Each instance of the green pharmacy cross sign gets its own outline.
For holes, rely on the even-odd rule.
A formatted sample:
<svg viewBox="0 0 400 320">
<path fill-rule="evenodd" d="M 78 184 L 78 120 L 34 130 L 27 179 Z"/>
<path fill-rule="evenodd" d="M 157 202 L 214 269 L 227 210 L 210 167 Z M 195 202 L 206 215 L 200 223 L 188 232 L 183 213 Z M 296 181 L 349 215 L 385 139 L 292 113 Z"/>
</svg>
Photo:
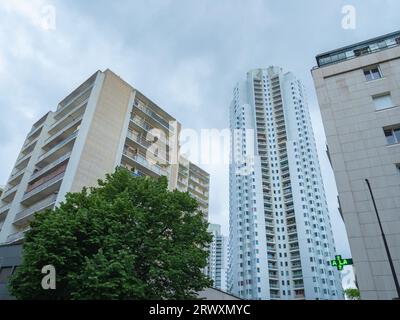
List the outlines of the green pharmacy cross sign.
<svg viewBox="0 0 400 320">
<path fill-rule="evenodd" d="M 343 266 L 350 265 L 354 264 L 352 259 L 342 259 L 341 255 L 337 255 L 336 257 L 335 255 L 335 260 L 331 260 L 331 266 L 338 267 L 336 268 L 340 271 L 343 270 Z"/>
</svg>

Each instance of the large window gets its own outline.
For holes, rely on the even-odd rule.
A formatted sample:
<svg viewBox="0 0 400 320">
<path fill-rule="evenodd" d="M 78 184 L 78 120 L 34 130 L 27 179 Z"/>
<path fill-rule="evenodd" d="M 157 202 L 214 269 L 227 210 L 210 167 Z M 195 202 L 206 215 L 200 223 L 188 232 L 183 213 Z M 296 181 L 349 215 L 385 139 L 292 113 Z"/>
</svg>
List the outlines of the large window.
<svg viewBox="0 0 400 320">
<path fill-rule="evenodd" d="M 389 128 L 384 129 L 385 136 L 388 144 L 390 145 L 400 143 L 400 125 L 397 125 L 397 126 Z"/>
<path fill-rule="evenodd" d="M 386 93 L 378 95 L 372 97 L 375 107 L 376 110 L 381 110 L 389 108 L 394 107 L 394 105 L 390 93 Z"/>
<path fill-rule="evenodd" d="M 363 70 L 367 81 L 376 80 L 382 78 L 382 75 L 380 70 L 378 66 L 373 66 L 375 67 L 370 67 Z"/>
</svg>

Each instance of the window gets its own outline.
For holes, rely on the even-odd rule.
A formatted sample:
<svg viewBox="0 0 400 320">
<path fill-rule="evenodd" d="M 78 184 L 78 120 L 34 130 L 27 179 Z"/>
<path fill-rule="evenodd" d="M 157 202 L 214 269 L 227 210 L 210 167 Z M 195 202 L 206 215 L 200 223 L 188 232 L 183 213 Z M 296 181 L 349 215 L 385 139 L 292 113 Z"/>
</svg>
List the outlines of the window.
<svg viewBox="0 0 400 320">
<path fill-rule="evenodd" d="M 368 47 L 364 47 L 359 49 L 354 50 L 354 52 L 355 56 L 359 56 L 370 53 L 370 50 L 369 45 Z"/>
<path fill-rule="evenodd" d="M 390 93 L 385 93 L 383 94 L 377 95 L 372 97 L 373 100 L 375 105 L 375 109 L 377 110 L 381 110 L 393 107 L 394 105 Z"/>
<path fill-rule="evenodd" d="M 388 144 L 390 145 L 398 143 L 400 143 L 400 125 L 398 125 L 395 127 L 384 129 L 385 136 Z"/>
<path fill-rule="evenodd" d="M 368 81 L 374 80 L 382 78 L 382 75 L 378 66 L 373 66 L 375 67 L 369 67 L 371 68 L 364 69 L 364 74 L 366 78 L 367 82 Z"/>
</svg>

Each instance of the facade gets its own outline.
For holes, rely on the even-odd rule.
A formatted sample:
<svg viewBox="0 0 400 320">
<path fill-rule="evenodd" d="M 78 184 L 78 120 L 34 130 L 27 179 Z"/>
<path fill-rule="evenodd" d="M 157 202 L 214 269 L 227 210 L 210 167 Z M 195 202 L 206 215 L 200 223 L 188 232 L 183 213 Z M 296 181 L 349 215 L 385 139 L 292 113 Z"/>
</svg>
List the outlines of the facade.
<svg viewBox="0 0 400 320">
<path fill-rule="evenodd" d="M 212 234 L 213 238 L 211 243 L 209 247 L 209 257 L 208 264 L 204 271 L 204 272 L 209 278 L 213 280 L 213 287 L 220 290 L 226 290 L 226 251 L 227 239 L 222 235 L 221 230 L 221 226 L 216 224 L 210 224 L 208 231 Z"/>
<path fill-rule="evenodd" d="M 330 261 L 336 255 L 330 220 L 310 117 L 304 89 L 300 81 L 291 73 L 284 73 L 280 67 L 271 67 L 267 69 L 256 69 L 247 73 L 247 79 L 238 83 L 233 92 L 234 97 L 230 107 L 230 125 L 233 135 L 231 146 L 232 161 L 230 168 L 230 221 L 228 291 L 244 299 L 274 299 L 278 300 L 309 299 L 343 299 L 340 274 L 330 266 Z"/>
<path fill-rule="evenodd" d="M 21 242 L 35 213 L 55 206 L 63 201 L 67 192 L 80 191 L 83 186 L 93 186 L 97 184 L 97 180 L 114 171 L 116 167 L 121 166 L 128 168 L 136 175 L 157 176 L 167 176 L 170 190 L 177 188 L 179 163 L 179 135 L 181 126 L 174 118 L 141 93 L 109 70 L 104 72 L 98 71 L 63 100 L 59 104 L 56 111 L 50 111 L 34 124 L 27 136 L 0 201 L 0 224 L 2 228 L 0 235 L 0 243 L 12 244 Z M 208 189 L 198 198 L 208 204 Z M 204 176 L 209 176 L 200 169 Z M 206 183 L 203 189 L 209 188 Z M 196 197 L 197 192 L 191 194 Z"/>
<path fill-rule="evenodd" d="M 370 194 L 365 179 L 369 179 L 398 277 L 400 276 L 400 119 L 400 31 L 316 56 L 318 65 L 312 71 L 327 138 L 331 161 L 336 179 L 343 216 L 349 238 L 357 279 L 362 299 L 391 299 L 397 296 L 393 279 Z"/>
<path fill-rule="evenodd" d="M 188 192 L 192 197 L 196 199 L 199 205 L 199 208 L 203 213 L 205 220 L 208 220 L 209 198 L 209 189 L 210 177 L 208 173 L 199 167 L 182 156 L 180 156 L 178 169 L 177 190 L 184 192 Z"/>
</svg>

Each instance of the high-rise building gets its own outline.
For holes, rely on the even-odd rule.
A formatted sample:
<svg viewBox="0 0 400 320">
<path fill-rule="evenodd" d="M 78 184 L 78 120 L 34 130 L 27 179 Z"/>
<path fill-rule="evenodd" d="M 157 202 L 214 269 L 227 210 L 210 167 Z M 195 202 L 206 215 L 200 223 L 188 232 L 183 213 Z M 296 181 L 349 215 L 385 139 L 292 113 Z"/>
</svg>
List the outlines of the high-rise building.
<svg viewBox="0 0 400 320">
<path fill-rule="evenodd" d="M 369 191 L 365 179 L 369 180 L 397 274 L 400 279 L 400 91 L 400 31 L 318 55 L 317 66 L 312 71 L 328 143 L 331 162 L 334 170 L 344 220 L 353 257 L 356 275 L 362 299 L 391 299 L 397 296 L 393 277 Z"/>
<path fill-rule="evenodd" d="M 208 173 L 199 167 L 182 156 L 180 156 L 178 169 L 177 190 L 184 192 L 188 192 L 191 196 L 197 200 L 199 206 L 199 210 L 203 212 L 205 220 L 208 220 L 209 196 L 209 185 L 210 177 Z"/>
<path fill-rule="evenodd" d="M 238 83 L 233 92 L 233 100 L 230 106 L 230 125 L 233 135 L 231 146 L 232 162 L 230 166 L 230 190 L 229 291 L 243 299 L 343 299 L 340 274 L 330 266 L 330 260 L 334 258 L 336 253 L 330 220 L 311 122 L 303 84 L 291 73 L 284 73 L 280 67 L 271 67 L 267 69 L 256 69 L 247 73 L 247 79 Z"/>
<path fill-rule="evenodd" d="M 179 163 L 179 135 L 181 126 L 174 118 L 144 95 L 109 70 L 97 72 L 59 103 L 56 111 L 50 111 L 34 124 L 27 136 L 0 200 L 0 243 L 20 243 L 35 213 L 55 206 L 64 200 L 66 193 L 79 191 L 85 186 L 95 186 L 98 179 L 104 178 L 105 174 L 113 172 L 116 167 L 122 166 L 132 170 L 134 175 L 159 176 L 167 176 L 170 190 L 177 188 Z M 191 178 L 188 183 L 188 189 L 195 198 L 198 197 L 206 217 L 208 212 L 208 174 L 188 161 Z"/>
<path fill-rule="evenodd" d="M 213 281 L 213 287 L 225 291 L 226 289 L 226 252 L 227 238 L 221 234 L 221 226 L 217 224 L 210 224 L 208 231 L 212 234 L 213 238 L 210 244 L 209 249 L 209 255 L 208 264 L 203 272 Z"/>
</svg>

